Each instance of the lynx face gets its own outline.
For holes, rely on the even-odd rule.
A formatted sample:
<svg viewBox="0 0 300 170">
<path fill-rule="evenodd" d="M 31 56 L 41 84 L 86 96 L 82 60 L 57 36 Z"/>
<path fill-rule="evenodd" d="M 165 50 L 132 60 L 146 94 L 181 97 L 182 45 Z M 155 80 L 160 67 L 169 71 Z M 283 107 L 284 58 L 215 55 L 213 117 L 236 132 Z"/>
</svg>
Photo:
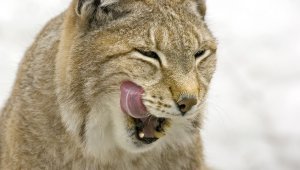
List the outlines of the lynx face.
<svg viewBox="0 0 300 170">
<path fill-rule="evenodd" d="M 205 6 L 201 0 L 195 0 L 153 1 L 149 0 L 139 1 L 100 1 L 85 0 L 74 3 L 66 16 L 64 37 L 57 60 L 57 80 L 59 88 L 58 95 L 61 102 L 62 117 L 69 131 L 78 136 L 88 152 L 96 154 L 105 147 L 110 147 L 115 142 L 118 146 L 131 152 L 141 152 L 156 146 L 188 142 L 198 130 L 206 94 L 216 65 L 216 42 L 204 22 Z M 109 142 L 103 142 L 103 138 Z"/>
</svg>

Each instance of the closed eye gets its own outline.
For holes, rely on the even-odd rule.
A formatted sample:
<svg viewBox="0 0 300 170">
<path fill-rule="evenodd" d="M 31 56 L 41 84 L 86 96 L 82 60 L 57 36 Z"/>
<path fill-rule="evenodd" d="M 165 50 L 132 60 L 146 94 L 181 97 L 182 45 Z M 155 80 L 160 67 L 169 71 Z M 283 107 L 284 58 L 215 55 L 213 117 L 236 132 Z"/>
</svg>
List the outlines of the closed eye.
<svg viewBox="0 0 300 170">
<path fill-rule="evenodd" d="M 202 49 L 204 50 L 198 50 L 200 51 L 196 52 L 194 56 L 195 56 L 196 60 L 198 59 L 202 59 L 207 57 L 211 54 L 211 50 L 206 50 Z"/>
<path fill-rule="evenodd" d="M 159 61 L 160 62 L 161 62 L 159 56 L 156 52 L 150 51 L 145 51 L 138 49 L 136 49 L 136 51 L 145 56 Z"/>
</svg>

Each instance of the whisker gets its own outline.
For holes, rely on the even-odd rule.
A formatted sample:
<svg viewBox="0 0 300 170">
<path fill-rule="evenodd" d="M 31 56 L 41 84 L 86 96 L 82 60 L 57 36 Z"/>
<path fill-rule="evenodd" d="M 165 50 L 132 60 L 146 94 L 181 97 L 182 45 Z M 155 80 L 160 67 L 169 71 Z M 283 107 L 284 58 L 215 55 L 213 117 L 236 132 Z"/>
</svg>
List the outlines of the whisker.
<svg viewBox="0 0 300 170">
<path fill-rule="evenodd" d="M 156 103 L 152 100 L 147 99 L 143 99 L 144 102 L 148 102 L 152 104 Z"/>
<path fill-rule="evenodd" d="M 155 107 L 150 105 L 146 105 L 147 107 L 157 109 Z"/>
</svg>

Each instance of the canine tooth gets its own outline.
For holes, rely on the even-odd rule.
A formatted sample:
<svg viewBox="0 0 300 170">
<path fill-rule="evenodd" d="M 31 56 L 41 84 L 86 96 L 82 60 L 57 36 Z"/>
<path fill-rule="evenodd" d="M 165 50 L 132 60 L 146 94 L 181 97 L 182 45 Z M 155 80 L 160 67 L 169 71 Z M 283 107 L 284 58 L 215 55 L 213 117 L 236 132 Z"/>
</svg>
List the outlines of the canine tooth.
<svg viewBox="0 0 300 170">
<path fill-rule="evenodd" d="M 140 138 L 144 138 L 145 134 L 143 132 L 139 132 L 139 136 Z"/>
</svg>

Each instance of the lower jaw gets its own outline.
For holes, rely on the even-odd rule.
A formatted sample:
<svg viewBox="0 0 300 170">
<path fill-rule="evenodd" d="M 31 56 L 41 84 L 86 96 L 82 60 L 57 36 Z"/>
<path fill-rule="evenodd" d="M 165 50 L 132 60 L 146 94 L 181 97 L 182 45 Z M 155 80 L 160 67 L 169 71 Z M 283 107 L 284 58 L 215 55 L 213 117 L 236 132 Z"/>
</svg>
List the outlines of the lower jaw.
<svg viewBox="0 0 300 170">
<path fill-rule="evenodd" d="M 165 130 L 169 123 L 168 119 L 163 118 L 159 118 L 152 116 L 148 118 L 150 119 L 143 120 L 130 117 L 131 121 L 130 122 L 132 129 L 134 129 L 134 133 L 130 133 L 132 134 L 130 135 L 136 139 L 138 143 L 146 145 L 149 145 L 154 143 L 165 135 Z M 150 124 L 149 126 L 149 122 L 153 125 L 151 126 Z M 147 126 L 149 127 L 144 127 Z M 149 128 L 150 125 L 150 130 Z"/>
</svg>

